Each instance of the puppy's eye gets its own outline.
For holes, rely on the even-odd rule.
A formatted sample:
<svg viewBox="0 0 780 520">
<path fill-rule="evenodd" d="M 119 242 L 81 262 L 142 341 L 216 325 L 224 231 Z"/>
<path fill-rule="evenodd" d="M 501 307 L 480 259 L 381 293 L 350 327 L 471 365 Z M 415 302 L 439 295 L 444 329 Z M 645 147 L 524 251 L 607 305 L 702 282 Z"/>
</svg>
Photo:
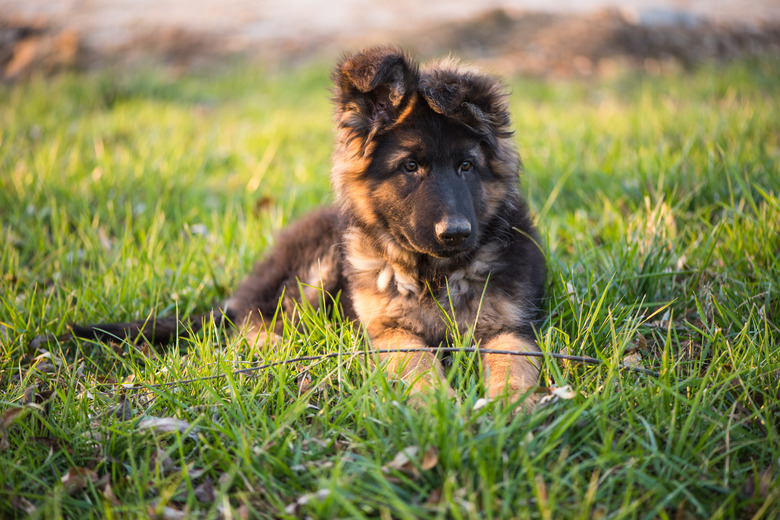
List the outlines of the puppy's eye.
<svg viewBox="0 0 780 520">
<path fill-rule="evenodd" d="M 470 171 L 471 170 L 473 165 L 471 161 L 466 160 L 461 163 L 459 168 L 461 172 L 465 173 Z"/>
<path fill-rule="evenodd" d="M 405 171 L 410 173 L 415 172 L 419 169 L 418 163 L 414 161 L 408 161 L 403 164 L 403 168 Z"/>
</svg>

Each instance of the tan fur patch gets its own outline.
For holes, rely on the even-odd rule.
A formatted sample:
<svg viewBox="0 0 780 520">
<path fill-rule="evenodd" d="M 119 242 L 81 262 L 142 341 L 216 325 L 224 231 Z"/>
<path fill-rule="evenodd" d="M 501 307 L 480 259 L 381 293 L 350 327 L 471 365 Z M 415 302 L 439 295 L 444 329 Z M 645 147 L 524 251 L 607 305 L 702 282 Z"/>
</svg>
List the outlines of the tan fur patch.
<svg viewBox="0 0 780 520">
<path fill-rule="evenodd" d="M 513 401 L 527 392 L 538 383 L 540 364 L 538 358 L 513 356 L 496 354 L 481 354 L 482 358 L 488 397 L 492 399 L 500 397 Z M 511 350 L 529 352 L 539 352 L 539 348 L 534 341 L 520 337 L 511 333 L 506 333 L 495 337 L 485 343 L 482 347 L 491 350 Z M 527 400 L 524 405 L 527 409 L 534 403 Z"/>
<path fill-rule="evenodd" d="M 424 352 L 398 352 L 378 354 L 378 361 L 384 365 L 387 372 L 409 383 L 415 391 L 424 391 L 435 385 L 445 385 L 450 394 L 454 396 L 454 392 L 448 385 L 441 363 L 432 350 Z M 386 329 L 372 338 L 372 347 L 377 350 L 389 350 L 411 348 L 426 348 L 427 346 L 422 339 L 404 330 L 398 329 Z"/>
</svg>

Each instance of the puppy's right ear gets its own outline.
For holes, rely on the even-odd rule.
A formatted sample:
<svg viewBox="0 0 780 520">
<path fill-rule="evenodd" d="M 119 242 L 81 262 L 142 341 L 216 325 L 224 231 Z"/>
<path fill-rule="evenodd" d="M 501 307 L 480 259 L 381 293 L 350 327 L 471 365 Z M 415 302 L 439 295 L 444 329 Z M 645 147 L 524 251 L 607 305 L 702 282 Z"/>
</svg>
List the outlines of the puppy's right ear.
<svg viewBox="0 0 780 520">
<path fill-rule="evenodd" d="M 335 90 L 334 100 L 337 105 L 336 119 L 339 127 L 348 131 L 350 138 L 359 137 L 366 143 L 376 134 L 391 126 L 396 122 L 415 94 L 419 79 L 419 65 L 397 48 L 387 47 L 377 47 L 346 56 L 336 69 L 333 75 Z"/>
</svg>

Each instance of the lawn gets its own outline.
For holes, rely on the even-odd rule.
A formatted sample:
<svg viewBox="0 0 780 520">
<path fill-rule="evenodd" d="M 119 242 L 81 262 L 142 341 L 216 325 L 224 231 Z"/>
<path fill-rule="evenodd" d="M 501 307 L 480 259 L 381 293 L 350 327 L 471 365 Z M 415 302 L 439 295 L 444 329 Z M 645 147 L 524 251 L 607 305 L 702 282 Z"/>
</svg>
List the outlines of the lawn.
<svg viewBox="0 0 780 520">
<path fill-rule="evenodd" d="M 510 78 L 517 142 L 524 160 L 523 190 L 530 200 L 549 257 L 548 314 L 538 338 L 543 352 L 598 357 L 600 366 L 546 358 L 541 379 L 546 403 L 530 414 L 484 399 L 474 352 L 454 353 L 449 373 L 459 399 L 431 393 L 422 407 L 410 405 L 408 388 L 388 380 L 358 355 L 369 347 L 357 326 L 309 308 L 301 309 L 302 327 L 289 327 L 277 349 L 228 339 L 211 329 L 166 348 L 83 341 L 33 343 L 38 335 L 65 333 L 67 325 L 201 311 L 222 300 L 272 242 L 275 232 L 306 211 L 330 201 L 328 174 L 332 140 L 327 64 L 271 73 L 242 65 L 208 75 L 173 76 L 163 71 L 105 72 L 41 78 L 0 90 L 0 517 L 217 518 L 274 517 L 497 518 L 779 518 L 780 507 L 780 59 L 768 59 L 655 76 L 626 71 L 606 79 L 557 81 Z M 334 352 L 333 358 L 284 364 L 240 375 L 234 372 L 271 361 Z M 659 375 L 644 375 L 620 366 L 648 368 Z M 466 337 L 452 346 L 472 347 Z"/>
</svg>

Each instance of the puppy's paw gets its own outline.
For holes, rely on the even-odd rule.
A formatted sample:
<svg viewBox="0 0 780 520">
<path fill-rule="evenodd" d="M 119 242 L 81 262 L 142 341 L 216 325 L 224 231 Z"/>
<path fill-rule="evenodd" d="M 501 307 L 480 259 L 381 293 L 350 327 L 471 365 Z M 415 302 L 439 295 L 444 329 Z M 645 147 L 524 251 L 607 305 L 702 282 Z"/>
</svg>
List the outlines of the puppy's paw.
<svg viewBox="0 0 780 520">
<path fill-rule="evenodd" d="M 453 400 L 457 400 L 457 394 L 453 388 L 446 381 L 441 380 L 434 376 L 419 378 L 412 386 L 408 404 L 413 407 L 419 409 L 427 407 L 430 401 L 428 397 L 431 393 L 442 389 L 446 391 L 449 398 Z"/>
<path fill-rule="evenodd" d="M 534 391 L 534 387 L 528 385 L 523 382 L 513 382 L 512 380 L 491 385 L 487 388 L 487 395 L 490 400 L 501 399 L 505 405 L 511 405 L 522 399 L 522 406 L 517 408 L 517 412 L 521 410 L 526 413 L 531 413 L 536 407 L 540 398 L 539 394 Z"/>
</svg>

